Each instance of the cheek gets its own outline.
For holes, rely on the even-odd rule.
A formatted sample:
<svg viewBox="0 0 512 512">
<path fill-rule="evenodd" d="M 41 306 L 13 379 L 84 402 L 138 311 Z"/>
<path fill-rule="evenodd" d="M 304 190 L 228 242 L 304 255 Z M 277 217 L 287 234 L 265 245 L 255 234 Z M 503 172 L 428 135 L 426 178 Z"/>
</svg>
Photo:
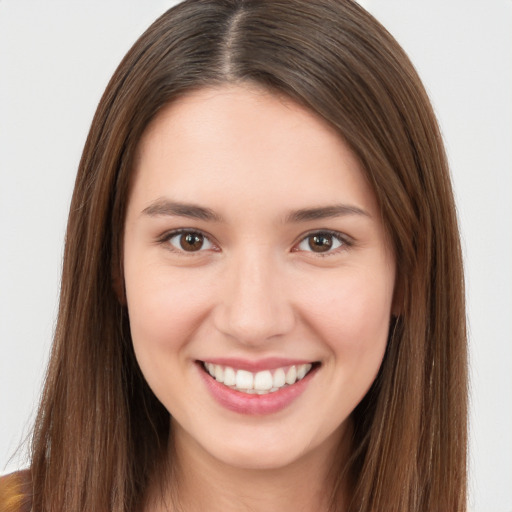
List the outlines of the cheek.
<svg viewBox="0 0 512 512">
<path fill-rule="evenodd" d="M 393 290 L 393 282 L 392 275 L 377 276 L 355 272 L 353 276 L 344 276 L 337 287 L 336 280 L 331 281 L 330 286 L 322 286 L 323 292 L 309 295 L 317 297 L 308 301 L 305 309 L 308 313 L 309 322 L 322 337 L 333 353 L 344 361 L 353 363 L 357 365 L 367 362 L 369 366 L 379 366 L 387 343 L 390 322 Z"/>
<path fill-rule="evenodd" d="M 194 290 L 189 281 L 175 276 L 167 276 L 162 272 L 151 273 L 146 271 L 143 275 L 136 272 L 127 276 L 127 300 L 132 338 L 137 357 L 142 367 L 142 360 L 155 359 L 155 363 L 164 362 L 162 356 L 184 352 L 191 337 L 208 309 L 209 298 L 206 290 Z"/>
<path fill-rule="evenodd" d="M 195 293 L 187 280 L 181 280 L 175 276 L 171 278 L 160 271 L 153 276 L 146 271 L 143 276 L 135 273 L 127 277 L 126 293 L 132 341 L 137 362 L 150 388 L 168 411 L 183 417 L 188 409 L 182 403 L 193 403 L 196 398 L 188 393 L 188 388 L 182 381 L 183 371 L 189 368 L 192 360 L 190 352 L 190 342 L 207 309 L 207 303 L 211 300 L 202 293 Z"/>
</svg>

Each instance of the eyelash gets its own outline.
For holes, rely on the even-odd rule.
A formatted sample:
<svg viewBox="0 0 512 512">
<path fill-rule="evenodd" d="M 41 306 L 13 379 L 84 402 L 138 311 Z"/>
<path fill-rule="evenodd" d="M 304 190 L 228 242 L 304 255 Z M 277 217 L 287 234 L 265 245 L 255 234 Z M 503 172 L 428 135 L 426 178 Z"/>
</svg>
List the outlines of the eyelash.
<svg viewBox="0 0 512 512">
<path fill-rule="evenodd" d="M 169 249 L 170 250 L 180 255 L 187 256 L 193 256 L 205 250 L 201 247 L 199 251 L 188 251 L 175 247 L 171 244 L 171 240 L 176 237 L 179 237 L 185 235 L 198 235 L 203 238 L 203 240 L 208 242 L 214 247 L 218 246 L 213 242 L 211 237 L 200 230 L 192 229 L 178 229 L 166 233 L 158 239 L 158 242 L 162 244 L 167 244 Z"/>
<path fill-rule="evenodd" d="M 302 235 L 298 243 L 294 245 L 293 252 L 297 252 L 301 249 L 294 249 L 303 243 L 307 243 L 307 240 L 315 237 L 331 237 L 340 243 L 338 246 L 331 250 L 330 249 L 324 252 L 306 251 L 318 257 L 326 257 L 334 255 L 348 249 L 354 245 L 354 241 L 346 235 L 337 231 L 329 230 L 316 230 Z"/>
<path fill-rule="evenodd" d="M 353 246 L 354 242 L 350 237 L 339 232 L 331 230 L 316 230 L 302 235 L 299 241 L 292 247 L 292 252 L 300 252 L 299 246 L 315 236 L 320 237 L 331 237 L 337 241 L 339 245 L 333 249 L 329 249 L 324 252 L 317 252 L 304 250 L 304 252 L 309 252 L 319 257 L 326 257 L 336 254 Z M 166 233 L 158 239 L 158 243 L 167 244 L 170 250 L 180 255 L 187 256 L 192 256 L 197 255 L 205 250 L 202 246 L 198 251 L 187 251 L 173 246 L 170 241 L 174 238 L 184 235 L 198 235 L 210 244 L 213 248 L 218 247 L 216 243 L 212 241 L 211 237 L 200 230 L 190 229 L 179 229 Z"/>
</svg>

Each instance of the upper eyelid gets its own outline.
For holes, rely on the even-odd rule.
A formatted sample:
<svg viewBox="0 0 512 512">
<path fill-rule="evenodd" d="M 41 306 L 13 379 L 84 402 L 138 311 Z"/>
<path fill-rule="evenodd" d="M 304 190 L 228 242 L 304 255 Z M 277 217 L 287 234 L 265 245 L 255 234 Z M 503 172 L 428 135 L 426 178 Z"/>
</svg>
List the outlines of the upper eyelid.
<svg viewBox="0 0 512 512">
<path fill-rule="evenodd" d="M 300 235 L 294 245 L 295 246 L 307 238 L 315 235 L 322 234 L 327 234 L 337 238 L 344 243 L 348 245 L 352 245 L 354 243 L 354 239 L 345 233 L 334 230 L 326 229 L 314 229 Z"/>
<path fill-rule="evenodd" d="M 212 240 L 214 237 L 200 228 L 191 227 L 189 228 L 180 228 L 170 229 L 162 233 L 158 238 L 167 238 L 184 233 L 197 233 L 202 235 Z"/>
<path fill-rule="evenodd" d="M 187 233 L 196 233 L 201 235 L 205 238 L 216 247 L 220 247 L 218 243 L 214 237 L 208 233 L 200 229 L 196 228 L 177 228 L 165 232 L 157 238 L 157 243 L 161 243 L 167 241 L 176 236 Z M 190 252 L 190 254 L 194 254 L 194 252 Z M 196 253 L 202 251 L 195 251 Z"/>
<path fill-rule="evenodd" d="M 354 246 L 355 242 L 353 238 L 341 232 L 333 230 L 323 229 L 318 230 L 313 230 L 301 236 L 298 241 L 294 243 L 291 252 L 304 254 L 308 257 L 319 258 L 335 257 L 337 255 L 343 254 Z M 323 252 L 318 252 L 299 249 L 300 244 L 304 242 L 308 238 L 318 234 L 327 234 L 337 238 L 341 244 L 339 247 Z"/>
</svg>

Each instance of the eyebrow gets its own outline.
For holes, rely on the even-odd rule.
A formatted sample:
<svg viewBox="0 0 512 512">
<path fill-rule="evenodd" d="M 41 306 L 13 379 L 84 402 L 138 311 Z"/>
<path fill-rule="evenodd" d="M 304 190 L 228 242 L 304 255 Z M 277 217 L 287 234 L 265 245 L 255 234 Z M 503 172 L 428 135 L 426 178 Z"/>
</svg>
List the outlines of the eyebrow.
<svg viewBox="0 0 512 512">
<path fill-rule="evenodd" d="M 167 215 L 168 216 L 177 216 L 208 221 L 222 222 L 222 218 L 211 209 L 188 203 L 175 202 L 161 198 L 154 202 L 142 211 L 142 213 L 151 216 Z"/>
<path fill-rule="evenodd" d="M 168 200 L 164 198 L 159 198 L 142 211 L 143 214 L 151 216 L 177 216 L 184 217 L 206 221 L 222 222 L 223 218 L 212 209 L 189 203 L 176 202 Z M 308 208 L 293 211 L 286 215 L 285 220 L 286 223 L 298 223 L 350 215 L 356 215 L 365 216 L 371 218 L 371 215 L 366 211 L 356 206 L 343 204 L 329 206 Z"/>
<path fill-rule="evenodd" d="M 289 213 L 286 217 L 286 222 L 297 223 L 318 220 L 350 215 L 359 215 L 371 218 L 371 215 L 366 211 L 356 206 L 343 204 L 313 208 L 300 209 Z"/>
</svg>

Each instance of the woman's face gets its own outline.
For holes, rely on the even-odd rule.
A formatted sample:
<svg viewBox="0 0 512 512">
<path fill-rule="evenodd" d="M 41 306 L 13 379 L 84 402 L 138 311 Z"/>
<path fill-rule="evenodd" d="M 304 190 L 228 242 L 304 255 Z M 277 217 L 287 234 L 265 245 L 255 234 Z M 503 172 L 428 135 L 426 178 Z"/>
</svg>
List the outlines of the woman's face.
<svg viewBox="0 0 512 512">
<path fill-rule="evenodd" d="M 352 151 L 324 120 L 289 100 L 249 86 L 226 86 L 193 92 L 164 109 L 149 126 L 140 143 L 126 218 L 124 245 L 124 274 L 132 337 L 137 360 L 153 392 L 169 411 L 177 443 L 226 463 L 246 468 L 277 468 L 338 444 L 349 416 L 370 387 L 381 365 L 388 335 L 395 278 L 395 262 L 373 194 Z"/>
</svg>

